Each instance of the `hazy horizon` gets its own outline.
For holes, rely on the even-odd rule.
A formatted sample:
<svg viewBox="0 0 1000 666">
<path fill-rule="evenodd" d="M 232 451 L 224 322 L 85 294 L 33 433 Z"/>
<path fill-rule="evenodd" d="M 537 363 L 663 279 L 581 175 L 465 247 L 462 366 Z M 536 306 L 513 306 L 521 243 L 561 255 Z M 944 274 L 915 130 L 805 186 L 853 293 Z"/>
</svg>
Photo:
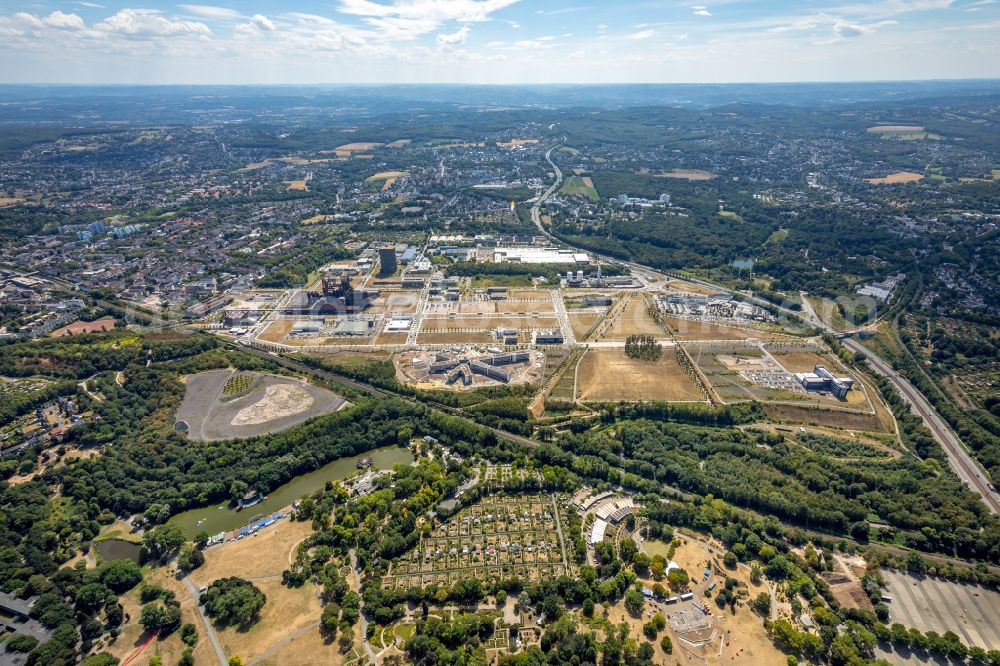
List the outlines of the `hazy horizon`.
<svg viewBox="0 0 1000 666">
<path fill-rule="evenodd" d="M 271 85 L 408 84 L 526 84 L 859 82 L 1000 78 L 1000 0 L 877 0 L 869 3 L 724 0 L 709 3 L 638 0 L 617 3 L 508 0 L 229 0 L 212 4 L 179 3 L 162 0 L 13 0 L 0 13 L 0 83 Z"/>
</svg>

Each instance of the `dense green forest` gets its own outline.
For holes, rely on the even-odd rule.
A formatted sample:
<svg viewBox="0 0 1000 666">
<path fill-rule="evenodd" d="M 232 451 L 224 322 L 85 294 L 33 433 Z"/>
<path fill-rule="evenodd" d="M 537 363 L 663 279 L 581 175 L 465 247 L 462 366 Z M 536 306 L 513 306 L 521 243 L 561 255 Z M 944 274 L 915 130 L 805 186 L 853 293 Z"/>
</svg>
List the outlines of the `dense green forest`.
<svg viewBox="0 0 1000 666">
<path fill-rule="evenodd" d="M 869 520 L 891 524 L 894 533 L 879 536 L 912 548 L 1000 562 L 1000 523 L 954 475 L 941 472 L 942 466 L 937 460 L 921 461 L 910 458 L 841 460 L 794 445 L 779 434 L 715 429 L 645 420 L 626 420 L 608 429 L 592 431 L 562 440 L 562 449 L 575 455 L 565 463 L 576 472 L 606 476 L 612 483 L 621 479 L 615 468 L 699 495 L 710 495 L 810 528 L 869 539 Z M 652 491 L 657 487 L 642 485 Z"/>
<path fill-rule="evenodd" d="M 888 226 L 874 216 L 861 217 L 837 207 L 815 207 L 782 216 L 783 209 L 752 198 L 749 191 L 721 181 L 685 182 L 628 172 L 596 171 L 592 178 L 603 197 L 622 193 L 653 198 L 668 190 L 681 210 L 670 213 L 652 211 L 634 219 L 620 218 L 585 227 L 572 220 L 556 218 L 554 232 L 574 245 L 665 270 L 697 270 L 725 279 L 734 279 L 739 271 L 731 267 L 733 261 L 753 259 L 755 272 L 774 278 L 773 289 L 781 291 L 804 290 L 831 298 L 850 292 L 859 278 L 871 278 L 900 269 L 912 262 L 911 248 L 917 244 L 890 232 Z M 724 199 L 731 216 L 719 214 L 719 201 Z M 873 256 L 880 257 L 877 266 L 867 259 Z"/>
<path fill-rule="evenodd" d="M 823 544 L 826 534 L 854 542 L 883 541 L 927 551 L 997 562 L 999 554 L 997 522 L 936 459 L 854 457 L 831 441 L 810 441 L 811 450 L 775 434 L 730 428 L 760 418 L 760 406 L 751 402 L 738 410 L 653 403 L 602 408 L 597 428 L 574 429 L 534 448 L 503 441 L 470 420 L 397 398 L 373 399 L 355 395 L 355 405 L 282 432 L 241 441 L 195 442 L 172 430 L 172 413 L 184 394 L 179 375 L 220 367 L 281 371 L 268 360 L 223 348 L 211 336 L 143 336 L 119 331 L 93 336 L 12 344 L 0 348 L 2 372 L 69 378 L 89 377 L 105 401 L 91 405 L 101 418 L 73 433 L 75 446 L 103 448 L 101 455 L 47 471 L 16 487 L 0 481 L 0 562 L 4 589 L 21 594 L 40 593 L 39 617 L 57 631 L 52 641 L 31 648 L 31 664 L 71 664 L 79 636 L 84 645 L 116 626 L 115 596 L 138 582 L 136 574 L 111 569 L 54 571 L 116 517 L 139 513 L 154 525 L 185 508 L 209 505 L 229 496 L 234 480 L 252 484 L 266 492 L 333 459 L 427 435 L 465 457 L 515 463 L 539 473 L 509 480 L 508 492 L 571 490 L 586 482 L 601 487 L 620 485 L 639 493 L 688 492 L 691 498 L 664 505 L 650 516 L 659 531 L 683 524 L 714 531 L 743 558 L 758 562 L 770 576 L 823 592 L 810 567 L 788 551 L 788 536 L 778 522 L 752 522 L 746 517 L 763 514 L 812 530 L 812 541 Z M 427 460 L 398 471 L 393 484 L 355 501 L 332 522 L 329 508 L 346 500 L 343 490 L 330 486 L 303 503 L 302 518 L 313 520 L 318 531 L 306 545 L 324 545 L 323 555 L 298 559 L 285 575 L 287 585 L 316 574 L 326 581 L 330 612 L 324 611 L 324 631 L 335 633 L 356 621 L 360 601 L 346 592 L 332 565 L 354 547 L 361 565 L 375 573 L 415 545 L 414 517 L 436 506 L 472 474 L 471 466 Z M 584 606 L 628 596 L 638 561 L 605 548 L 597 568 L 581 568 L 581 577 L 531 584 L 513 578 L 503 583 L 504 594 L 524 593 L 537 608 L 558 618 L 567 604 Z M 380 623 L 398 617 L 403 601 L 471 601 L 501 590 L 465 581 L 452 586 L 395 592 L 367 584 L 362 595 L 365 612 Z M 525 416 L 523 398 L 498 390 L 461 406 L 512 421 Z M 407 650 L 437 652 L 451 640 L 437 628 L 423 626 Z M 924 456 L 934 453 L 933 443 L 914 422 L 903 422 L 905 440 Z M 579 522 L 570 519 L 565 529 L 578 562 L 585 552 Z M 147 553 L 156 554 L 168 536 L 163 525 L 148 532 Z M 813 656 L 825 660 L 834 648 L 832 634 L 828 642 L 811 648 Z M 862 619 L 870 633 L 887 630 L 875 617 Z M 120 386 L 111 370 L 123 370 L 127 380 Z M 476 501 L 481 487 L 469 491 L 463 501 Z M 890 525 L 890 530 L 871 527 L 872 520 Z M 748 547 L 755 539 L 774 548 Z M 864 640 L 851 649 L 865 654 Z M 837 614 L 835 625 L 850 618 Z M 601 649 L 616 649 L 604 639 Z"/>
</svg>

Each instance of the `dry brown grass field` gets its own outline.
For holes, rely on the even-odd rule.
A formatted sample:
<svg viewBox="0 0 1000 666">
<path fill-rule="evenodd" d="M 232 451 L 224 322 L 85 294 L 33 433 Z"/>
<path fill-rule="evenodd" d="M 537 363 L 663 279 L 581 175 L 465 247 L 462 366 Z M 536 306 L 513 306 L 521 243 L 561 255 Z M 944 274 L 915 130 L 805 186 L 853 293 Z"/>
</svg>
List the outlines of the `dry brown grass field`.
<svg viewBox="0 0 1000 666">
<path fill-rule="evenodd" d="M 878 126 L 869 127 L 866 131 L 873 134 L 895 133 L 920 132 L 926 129 L 922 126 L 910 125 L 876 125 Z"/>
<path fill-rule="evenodd" d="M 381 333 L 374 339 L 374 344 L 379 345 L 400 345 L 405 344 L 408 338 L 408 333 Z"/>
<path fill-rule="evenodd" d="M 651 361 L 628 358 L 620 349 L 589 349 L 578 366 L 577 377 L 578 400 L 589 401 L 631 401 L 654 400 L 677 401 L 701 401 L 703 397 L 697 385 L 678 364 L 672 349 L 666 349 L 659 360 Z"/>
<path fill-rule="evenodd" d="M 383 145 L 382 143 L 372 142 L 352 142 L 354 143 L 349 143 L 339 146 L 334 149 L 335 152 L 361 152 L 373 150 Z M 328 151 L 320 151 L 324 153 Z"/>
<path fill-rule="evenodd" d="M 690 320 L 665 315 L 663 318 L 678 339 L 683 340 L 740 340 L 750 338 L 755 338 L 764 340 L 775 339 L 786 339 L 788 337 L 771 334 L 753 329 L 744 329 L 717 324 Z"/>
<path fill-rule="evenodd" d="M 691 181 L 702 181 L 714 179 L 717 175 L 707 171 L 695 169 L 675 169 L 674 171 L 657 174 L 657 176 L 666 178 L 683 179 Z"/>
<path fill-rule="evenodd" d="M 258 337 L 261 341 L 280 343 L 284 341 L 290 333 L 293 325 L 293 321 L 286 319 L 272 321 Z"/>
<path fill-rule="evenodd" d="M 772 352 L 773 358 L 786 370 L 792 373 L 803 372 L 811 372 L 817 364 L 825 365 L 835 372 L 840 371 L 836 365 L 831 365 L 830 361 L 825 358 L 821 355 L 814 352 L 804 352 L 778 353 Z"/>
<path fill-rule="evenodd" d="M 0 196 L 0 208 L 11 206 L 22 203 L 26 200 L 18 197 L 10 197 Z"/>
<path fill-rule="evenodd" d="M 599 337 L 609 340 L 625 340 L 629 335 L 644 334 L 665 337 L 667 333 L 647 314 L 647 304 L 641 294 L 631 294 L 628 301 L 620 312 L 614 319 L 613 324 Z"/>
<path fill-rule="evenodd" d="M 768 417 L 772 420 L 811 424 L 822 426 L 867 432 L 885 432 L 890 431 L 876 414 L 861 414 L 833 409 L 771 403 L 764 402 L 763 407 Z"/>
<path fill-rule="evenodd" d="M 309 191 L 308 185 L 305 180 L 296 180 L 292 181 L 288 181 L 287 186 L 287 190 L 292 191 Z"/>
<path fill-rule="evenodd" d="M 492 331 L 499 327 L 514 328 L 521 330 L 536 329 L 559 329 L 559 320 L 553 317 L 483 317 L 470 316 L 466 317 L 423 319 L 421 331 L 435 331 L 474 328 L 483 328 Z"/>
<path fill-rule="evenodd" d="M 466 344 L 487 343 L 492 342 L 495 336 L 489 333 L 465 333 L 443 332 L 427 332 L 421 331 L 417 337 L 418 344 Z"/>
<path fill-rule="evenodd" d="M 306 522 L 294 522 L 287 519 L 283 519 L 276 524 L 258 532 L 256 536 L 229 542 L 220 546 L 210 548 L 205 551 L 205 564 L 191 573 L 191 579 L 199 585 L 207 585 L 218 579 L 231 576 L 256 577 L 280 576 L 294 558 L 294 547 L 312 532 L 311 524 Z"/>
<path fill-rule="evenodd" d="M 313 625 L 310 631 L 320 632 L 317 623 L 321 616 L 322 606 L 317 596 L 315 583 L 309 582 L 299 588 L 288 588 L 279 580 L 259 580 L 254 583 L 268 598 L 260 614 L 260 620 L 245 631 L 234 627 L 216 631 L 225 654 L 242 656 L 243 664 L 266 652 L 270 648 L 279 644 L 289 635 Z"/>
<path fill-rule="evenodd" d="M 297 545 L 312 532 L 311 524 L 283 520 L 251 537 L 206 550 L 206 564 L 192 572 L 190 579 L 198 586 L 206 586 L 221 578 L 235 576 L 250 579 L 266 594 L 267 601 L 260 615 L 260 621 L 245 631 L 235 628 L 216 630 L 226 656 L 239 655 L 246 662 L 265 653 L 295 632 L 318 622 L 322 610 L 314 584 L 310 582 L 300 588 L 287 588 L 280 581 L 281 572 L 288 567 L 294 556 Z M 209 646 L 204 628 L 199 625 L 199 632 L 203 639 L 199 645 Z M 215 660 L 209 647 L 203 664 Z M 185 589 L 177 592 L 180 599 L 191 598 Z M 318 627 L 314 626 L 304 633 L 314 632 L 319 637 Z M 165 660 L 165 664 L 177 661 Z"/>
<path fill-rule="evenodd" d="M 903 171 L 905 172 L 898 172 L 879 178 L 871 178 L 866 180 L 867 183 L 875 185 L 885 185 L 900 184 L 918 182 L 924 179 L 924 175 L 917 173 Z"/>
<path fill-rule="evenodd" d="M 207 630 L 196 608 L 196 603 L 183 583 L 173 576 L 168 568 L 160 567 L 147 571 L 144 575 L 144 582 L 156 584 L 174 592 L 181 606 L 181 623 L 190 623 L 196 626 L 200 639 L 194 650 L 195 662 L 205 664 L 216 662 L 217 658 L 207 637 Z M 120 597 L 126 618 L 121 628 L 121 632 L 117 639 L 98 650 L 105 649 L 114 656 L 122 660 L 133 654 L 149 636 L 139 623 L 141 611 L 141 605 L 139 599 L 139 586 Z M 177 664 L 185 647 L 177 631 L 162 639 L 155 640 L 144 648 L 132 663 L 147 664 L 152 656 L 160 656 L 164 664 Z"/>
<path fill-rule="evenodd" d="M 701 285 L 674 280 L 669 280 L 666 284 L 667 288 L 691 293 L 707 295 L 718 293 L 718 291 Z"/>
<path fill-rule="evenodd" d="M 310 629 L 296 635 L 286 644 L 277 649 L 266 651 L 264 655 L 258 657 L 257 666 L 285 666 L 289 664 L 295 664 L 299 666 L 339 666 L 347 661 L 347 657 L 339 652 L 337 641 L 327 641 L 320 633 L 318 629 Z M 355 640 L 355 645 L 360 645 L 360 638 L 356 635 Z M 358 631 L 359 624 L 355 627 L 355 635 Z"/>
<path fill-rule="evenodd" d="M 498 313 L 552 313 L 555 309 L 554 305 L 551 301 L 539 302 L 498 301 L 494 303 L 494 311 Z"/>
<path fill-rule="evenodd" d="M 578 341 L 605 315 L 597 313 L 569 313 L 568 317 L 571 327 Z"/>
</svg>

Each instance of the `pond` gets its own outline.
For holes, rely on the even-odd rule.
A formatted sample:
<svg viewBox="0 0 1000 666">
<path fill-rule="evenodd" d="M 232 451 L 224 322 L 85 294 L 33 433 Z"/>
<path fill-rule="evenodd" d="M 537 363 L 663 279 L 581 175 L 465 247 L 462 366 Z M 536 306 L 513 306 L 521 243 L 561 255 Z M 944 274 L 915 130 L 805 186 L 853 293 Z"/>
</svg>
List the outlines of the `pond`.
<svg viewBox="0 0 1000 666">
<path fill-rule="evenodd" d="M 137 563 L 139 562 L 140 545 L 132 542 L 119 539 L 107 539 L 93 542 L 92 547 L 104 560 L 109 561 L 129 559 Z"/>
<path fill-rule="evenodd" d="M 246 525 L 254 515 L 272 513 L 324 487 L 327 482 L 343 480 L 358 471 L 356 465 L 361 458 L 368 456 L 373 458 L 373 469 L 390 469 L 397 464 L 410 465 L 414 459 L 409 449 L 398 447 L 386 447 L 350 457 L 338 459 L 314 471 L 299 476 L 271 492 L 267 499 L 240 512 L 235 511 L 227 501 L 219 505 L 189 510 L 178 514 L 169 519 L 168 523 L 180 525 L 189 539 L 204 531 L 210 535 L 229 531 Z"/>
</svg>

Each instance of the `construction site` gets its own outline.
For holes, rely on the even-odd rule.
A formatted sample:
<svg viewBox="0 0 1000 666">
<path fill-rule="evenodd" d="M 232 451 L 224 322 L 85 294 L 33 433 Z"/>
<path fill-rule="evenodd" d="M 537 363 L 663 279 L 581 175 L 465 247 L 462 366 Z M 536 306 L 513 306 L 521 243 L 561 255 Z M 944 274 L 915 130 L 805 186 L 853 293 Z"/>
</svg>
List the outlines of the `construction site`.
<svg viewBox="0 0 1000 666">
<path fill-rule="evenodd" d="M 542 352 L 531 350 L 521 350 L 505 352 L 497 348 L 480 349 L 459 346 L 435 351 L 410 351 L 396 355 L 395 360 L 398 381 L 420 388 L 437 388 L 470 389 L 488 386 L 533 384 L 539 381 L 544 369 L 545 357 Z"/>
</svg>

